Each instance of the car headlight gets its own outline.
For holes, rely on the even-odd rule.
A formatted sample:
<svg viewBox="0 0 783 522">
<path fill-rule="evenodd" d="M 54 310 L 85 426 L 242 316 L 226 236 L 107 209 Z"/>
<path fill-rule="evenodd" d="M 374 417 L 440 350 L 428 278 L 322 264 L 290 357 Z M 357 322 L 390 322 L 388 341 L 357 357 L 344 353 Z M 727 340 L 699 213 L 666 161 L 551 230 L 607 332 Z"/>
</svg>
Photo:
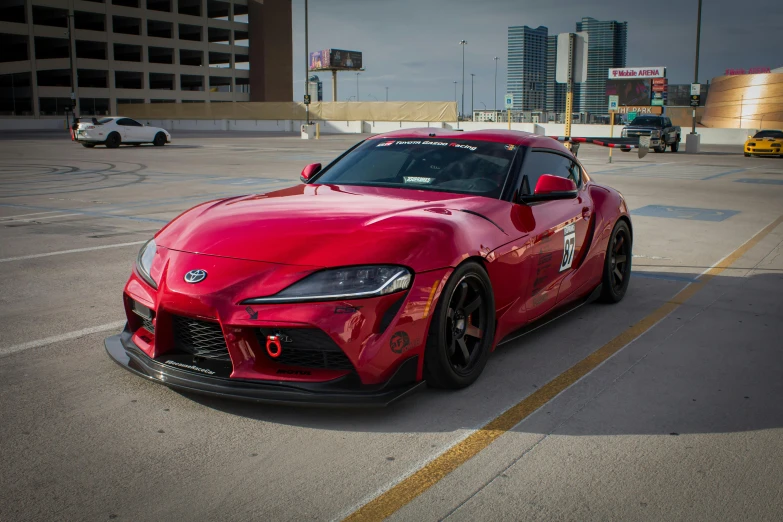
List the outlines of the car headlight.
<svg viewBox="0 0 783 522">
<path fill-rule="evenodd" d="M 621 132 L 621 137 L 627 137 L 627 130 L 625 129 L 624 128 Z"/>
<path fill-rule="evenodd" d="M 242 304 L 280 303 L 299 302 L 325 301 L 364 298 L 381 296 L 408 289 L 412 281 L 412 273 L 406 268 L 398 266 L 360 266 L 323 270 L 310 275 L 272 296 L 247 299 Z"/>
<path fill-rule="evenodd" d="M 661 132 L 657 130 L 653 130 L 651 133 L 651 138 L 660 138 L 661 134 Z"/>
<path fill-rule="evenodd" d="M 150 275 L 150 270 L 157 248 L 154 238 L 143 245 L 138 254 L 136 265 L 139 275 L 149 284 L 154 288 L 157 289 L 157 285 Z"/>
<path fill-rule="evenodd" d="M 756 145 L 756 143 L 754 142 L 750 142 L 746 145 L 750 147 L 755 147 Z"/>
</svg>

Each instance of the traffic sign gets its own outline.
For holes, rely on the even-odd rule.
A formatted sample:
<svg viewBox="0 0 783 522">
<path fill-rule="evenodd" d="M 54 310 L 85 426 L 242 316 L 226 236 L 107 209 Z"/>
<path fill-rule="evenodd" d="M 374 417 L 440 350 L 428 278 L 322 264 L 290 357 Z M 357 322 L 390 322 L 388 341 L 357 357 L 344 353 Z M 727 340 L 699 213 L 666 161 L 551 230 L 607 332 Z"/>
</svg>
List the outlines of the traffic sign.
<svg viewBox="0 0 783 522">
<path fill-rule="evenodd" d="M 305 105 L 309 105 L 311 102 L 311 95 L 307 94 L 305 94 L 304 97 L 304 103 Z"/>
<path fill-rule="evenodd" d="M 619 103 L 619 95 L 611 95 L 607 98 L 609 99 L 608 103 L 609 109 L 609 111 L 615 111 L 618 109 Z"/>
<path fill-rule="evenodd" d="M 505 96 L 505 108 L 508 109 L 512 109 L 513 107 L 513 94 L 508 92 Z"/>
<path fill-rule="evenodd" d="M 700 95 L 696 94 L 697 95 L 691 95 L 690 100 L 690 106 L 693 107 L 698 107 L 700 104 Z"/>
<path fill-rule="evenodd" d="M 637 113 L 635 112 L 628 112 L 627 115 L 627 119 L 629 123 L 633 121 L 637 116 Z"/>
<path fill-rule="evenodd" d="M 696 83 L 697 84 L 691 84 L 691 88 L 690 92 L 691 96 L 698 95 L 700 95 L 700 84 Z"/>
</svg>

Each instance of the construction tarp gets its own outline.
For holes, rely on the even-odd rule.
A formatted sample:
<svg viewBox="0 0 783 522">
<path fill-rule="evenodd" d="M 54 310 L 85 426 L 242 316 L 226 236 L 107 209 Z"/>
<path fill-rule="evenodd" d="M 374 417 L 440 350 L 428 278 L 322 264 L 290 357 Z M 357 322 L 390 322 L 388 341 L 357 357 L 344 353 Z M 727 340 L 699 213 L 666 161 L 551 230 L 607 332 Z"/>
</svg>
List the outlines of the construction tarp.
<svg viewBox="0 0 783 522">
<path fill-rule="evenodd" d="M 305 104 L 293 102 L 226 102 L 224 103 L 166 103 L 144 104 L 118 104 L 118 113 L 124 116 L 140 119 L 225 120 L 306 120 Z M 457 120 L 457 106 L 455 102 L 318 102 L 310 104 L 310 119 L 316 121 L 395 121 L 418 122 L 444 122 Z"/>
</svg>

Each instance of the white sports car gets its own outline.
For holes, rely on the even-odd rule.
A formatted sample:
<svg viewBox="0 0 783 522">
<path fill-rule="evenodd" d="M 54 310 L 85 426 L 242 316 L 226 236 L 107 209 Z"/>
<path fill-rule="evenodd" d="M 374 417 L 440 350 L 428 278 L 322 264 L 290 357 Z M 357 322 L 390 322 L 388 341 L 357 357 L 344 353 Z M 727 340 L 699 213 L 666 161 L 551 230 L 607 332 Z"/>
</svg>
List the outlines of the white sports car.
<svg viewBox="0 0 783 522">
<path fill-rule="evenodd" d="M 99 119 L 93 118 L 89 119 L 81 118 L 76 126 L 74 139 L 86 147 L 90 148 L 102 144 L 109 148 L 116 148 L 125 143 L 136 145 L 143 143 L 151 143 L 157 146 L 161 146 L 171 142 L 171 136 L 165 129 L 144 125 L 132 119 L 124 117 L 106 117 Z"/>
</svg>

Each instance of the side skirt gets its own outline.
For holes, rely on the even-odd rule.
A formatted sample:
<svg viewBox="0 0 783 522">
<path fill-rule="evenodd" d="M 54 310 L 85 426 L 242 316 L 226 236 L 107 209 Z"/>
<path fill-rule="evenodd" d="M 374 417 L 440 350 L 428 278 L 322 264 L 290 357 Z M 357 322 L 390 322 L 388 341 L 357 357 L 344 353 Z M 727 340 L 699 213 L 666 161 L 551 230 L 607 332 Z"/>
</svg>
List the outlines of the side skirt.
<svg viewBox="0 0 783 522">
<path fill-rule="evenodd" d="M 534 331 L 539 329 L 556 320 L 596 300 L 600 297 L 602 289 L 602 284 L 600 284 L 589 294 L 580 300 L 575 301 L 564 308 L 558 309 L 536 320 L 509 334 L 498 343 L 496 348 L 520 338 Z"/>
</svg>

